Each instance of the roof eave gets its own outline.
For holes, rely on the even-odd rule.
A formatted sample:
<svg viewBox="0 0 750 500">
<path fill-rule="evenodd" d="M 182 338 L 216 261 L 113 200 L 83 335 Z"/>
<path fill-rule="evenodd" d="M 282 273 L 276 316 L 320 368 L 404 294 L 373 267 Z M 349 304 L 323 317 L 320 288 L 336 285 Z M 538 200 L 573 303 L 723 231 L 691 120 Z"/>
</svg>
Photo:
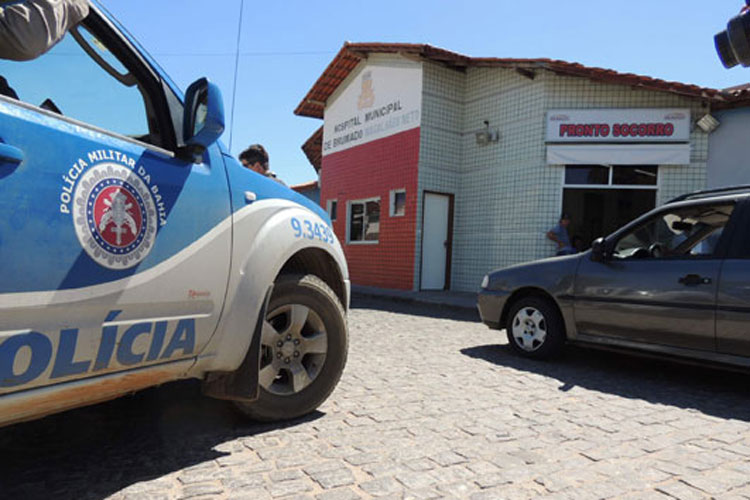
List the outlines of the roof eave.
<svg viewBox="0 0 750 500">
<path fill-rule="evenodd" d="M 633 88 L 670 93 L 686 97 L 707 100 L 717 103 L 734 100 L 737 96 L 718 90 L 628 73 L 621 73 L 608 69 L 584 66 L 580 64 L 550 59 L 474 58 L 425 44 L 389 43 L 354 43 L 346 42 L 294 111 L 296 115 L 323 119 L 327 101 L 339 86 L 359 63 L 374 53 L 397 54 L 408 59 L 433 61 L 464 72 L 469 66 L 484 67 L 501 67 L 513 69 L 529 79 L 534 79 L 539 70 L 545 70 L 561 75 L 583 78 L 598 82 L 629 86 Z"/>
</svg>

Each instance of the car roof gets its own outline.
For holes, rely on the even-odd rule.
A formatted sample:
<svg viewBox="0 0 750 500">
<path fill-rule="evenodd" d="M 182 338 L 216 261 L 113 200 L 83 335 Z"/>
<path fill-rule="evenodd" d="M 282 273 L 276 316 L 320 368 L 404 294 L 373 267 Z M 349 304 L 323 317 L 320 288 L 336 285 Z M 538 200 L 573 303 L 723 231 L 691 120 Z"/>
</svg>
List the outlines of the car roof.
<svg viewBox="0 0 750 500">
<path fill-rule="evenodd" d="M 697 191 L 681 195 L 668 201 L 667 204 L 693 200 L 703 200 L 717 198 L 734 195 L 735 197 L 740 196 L 746 196 L 750 195 L 750 185 L 738 185 L 736 186 L 727 186 L 719 188 L 710 189 Z"/>
</svg>

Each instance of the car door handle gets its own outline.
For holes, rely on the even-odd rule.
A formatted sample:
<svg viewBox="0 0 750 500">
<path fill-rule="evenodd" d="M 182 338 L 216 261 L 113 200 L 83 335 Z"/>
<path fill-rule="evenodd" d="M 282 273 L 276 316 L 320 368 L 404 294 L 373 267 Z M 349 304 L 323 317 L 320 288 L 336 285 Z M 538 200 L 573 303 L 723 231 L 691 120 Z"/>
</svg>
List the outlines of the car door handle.
<svg viewBox="0 0 750 500">
<path fill-rule="evenodd" d="M 18 148 L 5 143 L 0 142 L 0 163 L 5 163 L 20 164 L 24 159 L 24 154 L 22 150 Z"/>
<path fill-rule="evenodd" d="M 709 284 L 712 282 L 711 278 L 706 277 L 702 277 L 696 274 L 689 274 L 680 278 L 679 279 L 679 283 L 683 284 L 687 286 L 693 286 L 703 284 Z"/>
</svg>

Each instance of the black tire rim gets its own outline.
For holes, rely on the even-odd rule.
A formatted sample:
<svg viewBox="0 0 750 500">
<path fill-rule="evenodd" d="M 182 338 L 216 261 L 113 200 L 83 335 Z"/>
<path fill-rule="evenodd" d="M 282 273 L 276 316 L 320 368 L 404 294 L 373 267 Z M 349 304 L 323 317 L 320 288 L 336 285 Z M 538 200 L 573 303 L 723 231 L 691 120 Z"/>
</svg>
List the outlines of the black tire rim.
<svg viewBox="0 0 750 500">
<path fill-rule="evenodd" d="M 328 337 L 324 323 L 318 314 L 308 306 L 300 304 L 285 304 L 268 313 L 263 325 L 261 340 L 261 358 L 259 382 L 262 388 L 275 395 L 286 396 L 298 394 L 310 385 L 319 375 L 325 362 L 328 349 Z"/>
</svg>

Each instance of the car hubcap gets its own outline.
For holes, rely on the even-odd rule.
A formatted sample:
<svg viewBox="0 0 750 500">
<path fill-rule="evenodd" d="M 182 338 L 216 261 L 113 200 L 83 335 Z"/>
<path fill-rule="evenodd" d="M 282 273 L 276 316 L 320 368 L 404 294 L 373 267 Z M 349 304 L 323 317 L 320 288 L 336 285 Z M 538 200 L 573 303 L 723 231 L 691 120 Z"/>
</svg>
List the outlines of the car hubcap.
<svg viewBox="0 0 750 500">
<path fill-rule="evenodd" d="M 278 395 L 289 395 L 298 393 L 311 384 L 319 374 L 325 361 L 327 350 L 327 336 L 324 324 L 316 312 L 300 303 L 282 306 L 270 312 L 263 324 L 261 343 L 262 350 L 260 376 L 260 384 L 265 390 Z"/>
<path fill-rule="evenodd" d="M 512 335 L 515 340 L 517 345 L 522 349 L 529 352 L 534 351 L 543 345 L 546 337 L 547 329 L 546 321 L 542 313 L 532 307 L 527 307 L 519 310 L 514 317 L 512 324 Z"/>
</svg>

